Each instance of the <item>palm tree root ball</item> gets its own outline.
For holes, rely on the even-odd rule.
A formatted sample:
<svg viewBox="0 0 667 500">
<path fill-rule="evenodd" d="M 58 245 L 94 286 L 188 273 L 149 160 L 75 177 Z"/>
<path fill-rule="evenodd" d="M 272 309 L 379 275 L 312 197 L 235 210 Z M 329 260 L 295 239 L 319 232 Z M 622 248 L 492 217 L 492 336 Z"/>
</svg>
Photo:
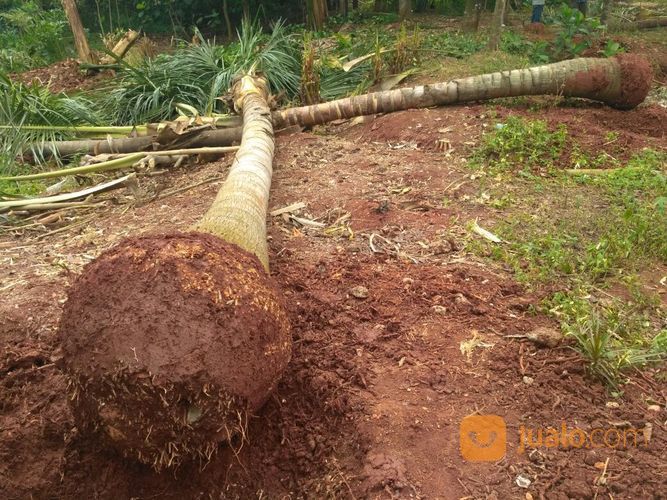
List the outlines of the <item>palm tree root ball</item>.
<svg viewBox="0 0 667 500">
<path fill-rule="evenodd" d="M 257 257 L 235 245 L 208 234 L 193 232 L 133 238 L 125 240 L 90 263 L 70 289 L 59 327 L 63 350 L 62 367 L 69 379 L 71 403 L 79 429 L 95 431 L 124 454 L 159 469 L 177 465 L 192 457 L 209 460 L 219 444 L 235 435 L 244 436 L 247 416 L 261 407 L 278 382 L 290 359 L 291 343 L 288 320 L 279 291 Z"/>
</svg>

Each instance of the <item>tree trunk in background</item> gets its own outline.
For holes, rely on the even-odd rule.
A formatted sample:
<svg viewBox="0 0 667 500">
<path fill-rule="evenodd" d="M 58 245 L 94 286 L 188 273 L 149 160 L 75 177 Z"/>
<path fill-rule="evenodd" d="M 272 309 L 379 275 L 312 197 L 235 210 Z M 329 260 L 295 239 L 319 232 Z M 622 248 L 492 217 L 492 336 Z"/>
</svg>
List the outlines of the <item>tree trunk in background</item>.
<svg viewBox="0 0 667 500">
<path fill-rule="evenodd" d="M 613 0 L 603 0 L 603 5 L 600 19 L 602 24 L 603 24 L 607 25 L 609 21 L 610 16 L 613 6 Z"/>
<path fill-rule="evenodd" d="M 411 0 L 399 0 L 398 3 L 399 18 L 402 20 L 406 19 L 409 15 L 411 11 Z"/>
<path fill-rule="evenodd" d="M 464 29 L 467 31 L 473 31 L 474 25 L 474 21 L 476 5 L 476 0 L 466 0 L 464 10 Z"/>
<path fill-rule="evenodd" d="M 250 22 L 251 18 L 250 17 L 250 6 L 249 1 L 251 0 L 242 0 L 243 21 L 248 22 Z"/>
<path fill-rule="evenodd" d="M 503 16 L 506 0 L 496 0 L 496 2 L 490 29 L 490 36 L 488 48 L 493 51 L 498 50 L 500 46 L 501 32 L 502 32 Z"/>
<path fill-rule="evenodd" d="M 352 0 L 352 6 L 353 10 L 358 10 L 359 6 L 359 0 Z"/>
<path fill-rule="evenodd" d="M 81 62 L 92 64 L 96 62 L 94 57 L 89 47 L 85 32 L 78 11 L 75 0 L 61 0 L 72 31 L 78 56 Z"/>
<path fill-rule="evenodd" d="M 223 0 L 223 14 L 225 22 L 226 29 L 226 33 L 228 38 L 231 39 L 233 38 L 233 29 L 231 21 L 229 16 L 228 5 L 228 0 Z"/>
<path fill-rule="evenodd" d="M 386 12 L 388 8 L 387 5 L 387 0 L 375 0 L 374 5 L 374 11 L 377 12 Z"/>
<path fill-rule="evenodd" d="M 312 29 L 317 31 L 323 28 L 328 15 L 326 0 L 307 0 L 308 18 L 308 23 Z"/>
<path fill-rule="evenodd" d="M 466 0 L 465 6 L 464 17 L 464 28 L 466 31 L 470 31 L 474 32 L 478 31 L 480 21 L 481 13 L 483 6 L 482 0 Z"/>
</svg>

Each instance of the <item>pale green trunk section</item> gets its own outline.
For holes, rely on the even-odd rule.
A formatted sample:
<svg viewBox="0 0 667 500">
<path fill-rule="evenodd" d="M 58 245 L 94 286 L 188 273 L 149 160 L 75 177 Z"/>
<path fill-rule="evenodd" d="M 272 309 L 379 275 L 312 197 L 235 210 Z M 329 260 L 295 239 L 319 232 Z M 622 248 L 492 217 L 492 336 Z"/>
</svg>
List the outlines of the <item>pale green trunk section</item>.
<svg viewBox="0 0 667 500">
<path fill-rule="evenodd" d="M 266 232 L 266 220 L 272 173 L 272 163 L 274 151 L 274 140 L 271 113 L 266 101 L 267 97 L 264 85 L 255 85 L 251 77 L 245 76 L 239 91 L 235 92 L 237 107 L 241 108 L 243 117 L 243 129 L 240 149 L 237 152 L 227 178 L 217 195 L 213 203 L 202 219 L 194 228 L 195 230 L 210 233 L 228 242 L 236 244 L 245 250 L 257 256 L 268 273 L 269 265 Z"/>
<path fill-rule="evenodd" d="M 311 126 L 345 118 L 410 109 L 513 96 L 550 94 L 593 99 L 613 104 L 620 96 L 620 66 L 615 59 L 581 58 L 542 66 L 493 73 L 458 79 L 447 82 L 366 94 L 315 105 L 293 108 L 273 113 L 274 127 L 279 128 L 294 125 Z M 590 76 L 583 78 L 582 72 L 594 71 Z"/>
</svg>

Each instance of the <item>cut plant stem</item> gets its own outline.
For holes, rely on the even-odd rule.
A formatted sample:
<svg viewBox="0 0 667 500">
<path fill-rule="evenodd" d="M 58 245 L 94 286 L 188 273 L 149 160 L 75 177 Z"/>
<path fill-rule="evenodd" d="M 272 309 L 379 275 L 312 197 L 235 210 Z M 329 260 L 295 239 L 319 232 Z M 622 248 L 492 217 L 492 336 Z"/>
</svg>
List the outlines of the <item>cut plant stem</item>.
<svg viewBox="0 0 667 500">
<path fill-rule="evenodd" d="M 145 136 L 148 132 L 148 125 L 126 126 L 72 126 L 28 125 L 15 126 L 11 125 L 0 125 L 0 130 L 19 129 L 29 131 L 47 131 L 69 133 L 75 135 L 91 137 L 111 135 L 120 137 L 132 134 L 139 136 Z"/>
<path fill-rule="evenodd" d="M 140 152 L 146 156 L 176 156 L 187 155 L 210 154 L 220 154 L 239 151 L 240 146 L 224 146 L 222 147 L 210 147 L 194 148 L 170 150 L 163 150 Z M 138 153 L 121 153 L 110 155 L 113 157 L 125 157 L 137 154 Z"/>
<path fill-rule="evenodd" d="M 130 167 L 147 155 L 143 152 L 139 152 L 120 158 L 92 165 L 75 167 L 40 173 L 21 176 L 0 177 L 0 180 L 9 181 L 27 181 L 61 177 L 71 175 L 76 175 L 121 169 Z"/>
<path fill-rule="evenodd" d="M 117 187 L 124 184 L 131 179 L 134 174 L 130 174 L 123 177 L 116 179 L 94 186 L 76 192 L 47 197 L 35 198 L 29 198 L 4 202 L 0 202 L 0 212 L 5 211 L 9 209 L 35 205 L 51 204 L 63 202 L 67 202 L 87 197 L 93 194 Z"/>
</svg>

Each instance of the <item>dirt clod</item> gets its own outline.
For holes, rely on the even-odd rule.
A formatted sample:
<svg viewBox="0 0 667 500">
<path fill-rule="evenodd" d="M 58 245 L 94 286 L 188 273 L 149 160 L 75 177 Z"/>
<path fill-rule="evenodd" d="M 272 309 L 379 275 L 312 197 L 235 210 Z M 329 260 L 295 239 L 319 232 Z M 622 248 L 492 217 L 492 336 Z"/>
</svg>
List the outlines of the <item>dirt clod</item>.
<svg viewBox="0 0 667 500">
<path fill-rule="evenodd" d="M 534 330 L 526 334 L 526 337 L 540 347 L 544 347 L 553 348 L 559 345 L 563 339 L 563 335 L 561 331 L 557 329 L 549 327 L 539 327 Z"/>
</svg>

